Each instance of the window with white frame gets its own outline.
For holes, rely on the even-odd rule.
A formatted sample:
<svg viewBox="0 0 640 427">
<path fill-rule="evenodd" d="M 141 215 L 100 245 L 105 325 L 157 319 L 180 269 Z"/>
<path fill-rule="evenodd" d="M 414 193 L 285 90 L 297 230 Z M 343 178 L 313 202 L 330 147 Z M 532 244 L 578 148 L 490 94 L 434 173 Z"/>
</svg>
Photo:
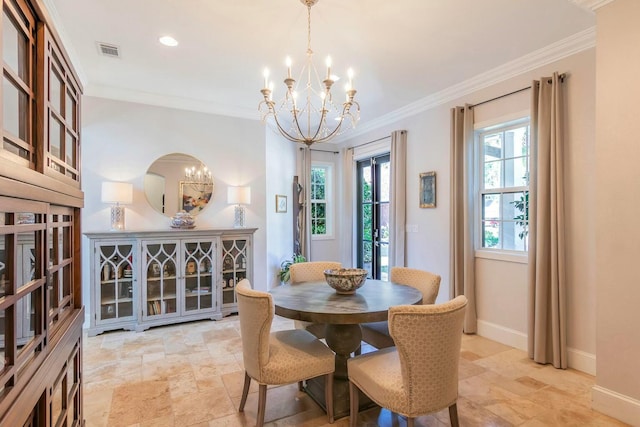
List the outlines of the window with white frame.
<svg viewBox="0 0 640 427">
<path fill-rule="evenodd" d="M 332 196 L 332 177 L 333 169 L 332 164 L 326 163 L 313 162 L 311 170 L 311 229 L 313 238 L 332 237 L 333 232 L 332 227 L 332 208 L 331 204 Z"/>
<path fill-rule="evenodd" d="M 528 216 L 530 147 L 529 140 L 529 118 L 480 129 L 476 133 L 476 140 L 478 144 L 478 196 L 479 248 L 497 250 L 526 252 L 528 248 Z"/>
</svg>

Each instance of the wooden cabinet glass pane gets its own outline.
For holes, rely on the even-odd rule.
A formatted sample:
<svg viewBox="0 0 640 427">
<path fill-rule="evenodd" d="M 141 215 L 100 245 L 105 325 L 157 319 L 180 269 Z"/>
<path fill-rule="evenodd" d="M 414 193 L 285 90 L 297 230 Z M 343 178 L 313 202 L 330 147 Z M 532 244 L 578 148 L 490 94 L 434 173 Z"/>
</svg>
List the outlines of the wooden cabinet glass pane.
<svg viewBox="0 0 640 427">
<path fill-rule="evenodd" d="M 8 132 L 24 141 L 28 139 L 28 96 L 23 90 L 15 85 L 11 80 L 4 76 L 3 81 L 3 121 L 4 129 Z M 20 146 L 12 143 L 5 139 L 4 144 L 6 149 L 23 157 L 20 152 Z"/>
<path fill-rule="evenodd" d="M 247 277 L 247 268 L 248 264 L 247 255 L 247 240 L 243 239 L 237 239 L 233 240 L 225 240 L 222 242 L 223 246 L 222 288 L 222 304 L 236 304 L 234 288 L 238 282 Z"/>
<path fill-rule="evenodd" d="M 16 256 L 17 260 L 16 265 L 16 269 L 17 289 L 28 284 L 38 276 L 40 272 L 36 272 L 37 265 L 36 262 L 36 240 L 37 234 L 33 232 L 29 233 L 21 233 L 17 235 L 17 251 Z"/>
<path fill-rule="evenodd" d="M 23 349 L 35 336 L 35 327 L 36 323 L 38 294 L 40 291 L 39 289 L 19 299 L 15 306 L 17 315 L 16 318 L 16 338 L 18 353 L 19 356 Z"/>
<path fill-rule="evenodd" d="M 8 16 L 6 10 L 3 11 L 2 34 L 2 39 L 3 59 L 6 65 L 24 81 L 28 83 L 28 40 L 16 24 L 12 18 Z"/>
<path fill-rule="evenodd" d="M 55 426 L 62 415 L 63 405 L 66 400 L 64 397 L 64 379 L 67 377 L 63 377 L 58 380 L 52 391 L 51 402 L 51 408 L 50 412 L 51 416 L 51 421 L 50 425 Z"/>
<path fill-rule="evenodd" d="M 62 99 L 61 92 L 63 87 L 61 78 L 56 71 L 51 71 L 50 76 L 49 85 L 50 103 L 53 110 L 60 113 L 62 112 Z"/>
<path fill-rule="evenodd" d="M 8 236 L 4 235 L 0 235 L 0 297 L 4 296 L 9 285 L 9 280 L 10 278 L 7 269 L 8 264 L 7 251 L 6 251 Z"/>
<path fill-rule="evenodd" d="M 74 168 L 78 167 L 77 166 L 76 157 L 76 144 L 74 136 L 68 132 L 66 132 L 65 149 L 66 154 L 65 159 L 66 164 Z"/>
<path fill-rule="evenodd" d="M 68 126 L 70 126 L 73 130 L 77 130 L 76 103 L 75 99 L 68 90 L 66 93 L 65 108 L 65 119 Z"/>
<path fill-rule="evenodd" d="M 49 135 L 50 153 L 58 159 L 62 159 L 61 146 L 61 124 L 51 113 L 49 123 L 50 126 L 49 131 Z"/>
</svg>

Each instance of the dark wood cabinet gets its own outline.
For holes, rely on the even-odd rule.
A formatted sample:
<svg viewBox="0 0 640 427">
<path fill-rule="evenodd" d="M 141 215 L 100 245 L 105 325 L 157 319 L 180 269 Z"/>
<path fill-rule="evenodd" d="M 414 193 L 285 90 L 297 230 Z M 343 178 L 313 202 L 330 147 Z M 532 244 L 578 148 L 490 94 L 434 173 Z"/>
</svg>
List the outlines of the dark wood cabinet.
<svg viewBox="0 0 640 427">
<path fill-rule="evenodd" d="M 0 127 L 2 131 L 0 150 L 0 426 L 82 426 L 82 324 L 84 319 L 82 303 L 80 253 L 80 210 L 83 205 L 83 194 L 80 189 L 80 98 L 82 89 L 70 63 L 49 22 L 41 0 L 2 0 L 2 11 L 0 53 L 3 59 L 3 83 L 0 87 Z"/>
</svg>

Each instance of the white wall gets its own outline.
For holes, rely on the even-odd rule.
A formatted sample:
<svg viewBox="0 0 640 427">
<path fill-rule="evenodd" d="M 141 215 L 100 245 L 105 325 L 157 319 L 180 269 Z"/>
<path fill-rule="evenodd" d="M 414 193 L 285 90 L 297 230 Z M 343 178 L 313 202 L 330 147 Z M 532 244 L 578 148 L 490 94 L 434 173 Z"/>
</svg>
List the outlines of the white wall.
<svg viewBox="0 0 640 427">
<path fill-rule="evenodd" d="M 291 259 L 293 252 L 293 220 L 292 207 L 294 202 L 293 195 L 293 177 L 296 173 L 296 154 L 298 146 L 292 142 L 283 139 L 267 128 L 266 133 L 266 185 L 267 203 L 266 207 L 267 221 L 267 287 L 270 288 L 280 283 L 278 276 L 279 267 L 284 260 Z M 275 213 L 275 195 L 285 195 L 287 199 L 287 213 Z"/>
<path fill-rule="evenodd" d="M 252 196 L 251 205 L 247 207 L 247 226 L 259 228 L 254 237 L 254 280 L 262 290 L 266 288 L 272 272 L 267 272 L 266 238 L 267 218 L 266 214 L 267 204 L 271 199 L 266 192 L 265 176 L 265 130 L 259 121 L 247 120 L 84 96 L 82 108 L 82 189 L 85 193 L 85 206 L 82 212 L 82 232 L 109 230 L 109 206 L 100 202 L 100 186 L 103 181 L 127 181 L 134 185 L 133 204 L 126 207 L 126 228 L 130 230 L 153 230 L 169 228 L 169 218 L 158 213 L 147 203 L 143 189 L 144 173 L 156 159 L 166 154 L 180 152 L 196 157 L 209 167 L 213 174 L 215 186 L 211 202 L 197 217 L 197 228 L 232 228 L 234 207 L 226 203 L 226 186 L 251 185 Z M 85 306 L 89 306 L 89 250 L 86 238 L 83 242 L 83 293 Z"/>
<path fill-rule="evenodd" d="M 450 298 L 449 264 L 450 194 L 450 108 L 455 105 L 474 104 L 529 86 L 532 80 L 549 75 L 554 71 L 567 72 L 566 89 L 566 167 L 567 197 L 566 204 L 567 226 L 565 231 L 567 240 L 568 328 L 569 365 L 587 372 L 595 373 L 595 243 L 593 236 L 594 217 L 592 207 L 595 200 L 592 189 L 595 182 L 593 174 L 594 157 L 595 51 L 591 49 L 473 93 L 445 105 L 441 105 L 346 141 L 345 146 L 354 146 L 389 135 L 392 130 L 407 129 L 407 225 L 417 225 L 417 232 L 407 233 L 407 266 L 436 272 L 443 277 L 437 301 L 441 302 Z M 522 348 L 526 345 L 527 293 L 526 278 L 527 264 L 483 259 L 478 259 L 476 268 L 477 282 L 477 308 L 480 332 L 502 342 Z M 477 107 L 476 116 L 482 121 L 502 116 L 509 109 L 520 110 L 524 104 L 528 110 L 528 90 L 525 94 Z M 437 207 L 433 209 L 420 209 L 418 204 L 419 172 L 437 171 Z"/>
<path fill-rule="evenodd" d="M 595 149 L 596 161 L 595 202 L 592 206 L 596 213 L 595 236 L 597 244 L 596 269 L 597 287 L 597 376 L 593 396 L 594 408 L 634 425 L 640 425 L 640 311 L 638 307 L 640 292 L 637 265 L 640 258 L 640 228 L 637 223 L 640 215 L 640 145 L 637 138 L 640 133 L 640 85 L 637 80 L 640 73 L 640 3 L 636 0 L 617 0 L 597 10 L 597 17 L 596 142 Z"/>
</svg>

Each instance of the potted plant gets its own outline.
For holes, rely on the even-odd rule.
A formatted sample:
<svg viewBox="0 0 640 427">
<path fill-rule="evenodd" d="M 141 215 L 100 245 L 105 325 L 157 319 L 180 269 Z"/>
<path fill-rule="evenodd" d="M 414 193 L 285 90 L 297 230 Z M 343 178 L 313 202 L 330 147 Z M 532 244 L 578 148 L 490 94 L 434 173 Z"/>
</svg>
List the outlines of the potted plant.
<svg viewBox="0 0 640 427">
<path fill-rule="evenodd" d="M 284 283 L 288 282 L 290 280 L 290 276 L 289 267 L 295 263 L 306 262 L 306 258 L 300 254 L 294 254 L 291 259 L 288 259 L 282 262 L 281 265 L 280 270 L 278 274 L 280 281 Z"/>
</svg>

